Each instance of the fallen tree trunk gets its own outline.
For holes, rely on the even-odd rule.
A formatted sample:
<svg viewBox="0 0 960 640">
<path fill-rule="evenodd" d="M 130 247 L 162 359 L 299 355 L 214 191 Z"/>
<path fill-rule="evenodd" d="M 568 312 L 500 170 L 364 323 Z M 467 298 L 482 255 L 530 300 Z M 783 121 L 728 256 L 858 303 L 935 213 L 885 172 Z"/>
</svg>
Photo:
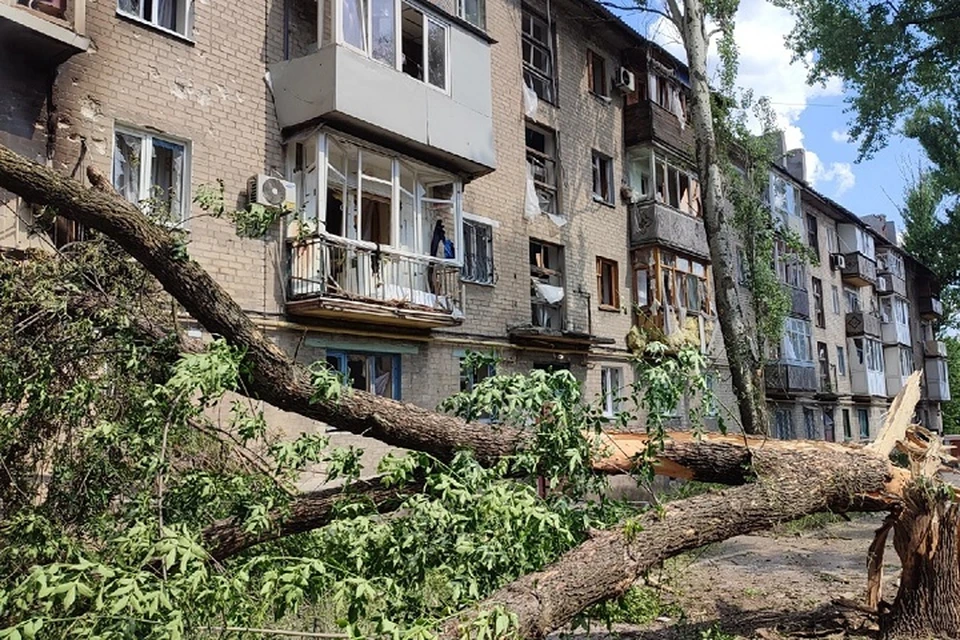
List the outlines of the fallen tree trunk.
<svg viewBox="0 0 960 640">
<path fill-rule="evenodd" d="M 840 451 L 830 448 L 807 446 L 794 451 L 784 448 L 753 450 L 752 457 L 760 478 L 754 483 L 668 504 L 618 528 L 598 534 L 541 571 L 527 575 L 495 592 L 476 607 L 481 612 L 501 605 L 517 616 L 517 631 L 520 638 L 540 638 L 570 622 L 582 610 L 595 603 L 618 596 L 628 589 L 638 578 L 667 558 L 703 545 L 760 530 L 813 513 L 826 511 L 885 510 L 898 500 L 886 492 L 896 480 L 889 462 L 857 450 Z M 472 620 L 473 612 L 467 612 L 444 628 L 444 638 L 461 638 L 461 625 Z"/>
</svg>

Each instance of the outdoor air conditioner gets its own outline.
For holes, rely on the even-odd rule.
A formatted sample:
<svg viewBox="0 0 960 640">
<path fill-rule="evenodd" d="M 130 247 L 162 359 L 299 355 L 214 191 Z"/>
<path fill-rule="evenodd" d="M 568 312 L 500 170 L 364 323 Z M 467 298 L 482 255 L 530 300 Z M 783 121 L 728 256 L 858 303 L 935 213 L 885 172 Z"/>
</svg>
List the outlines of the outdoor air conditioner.
<svg viewBox="0 0 960 640">
<path fill-rule="evenodd" d="M 619 67 L 614 82 L 615 86 L 625 93 L 633 93 L 636 89 L 636 78 L 634 73 L 625 67 Z"/>
<path fill-rule="evenodd" d="M 272 208 L 278 208 L 288 212 L 294 211 L 296 207 L 297 197 L 295 184 L 278 178 L 259 174 L 250 178 L 248 182 L 248 196 L 249 202 Z"/>
<path fill-rule="evenodd" d="M 833 254 L 831 257 L 831 265 L 834 270 L 841 270 L 846 267 L 844 254 Z"/>
</svg>

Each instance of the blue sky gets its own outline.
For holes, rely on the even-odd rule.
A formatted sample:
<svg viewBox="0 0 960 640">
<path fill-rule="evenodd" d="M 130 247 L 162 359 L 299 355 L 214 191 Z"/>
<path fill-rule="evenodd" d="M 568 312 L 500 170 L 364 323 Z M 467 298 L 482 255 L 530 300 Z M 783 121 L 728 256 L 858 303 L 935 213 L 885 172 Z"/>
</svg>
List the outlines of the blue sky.
<svg viewBox="0 0 960 640">
<path fill-rule="evenodd" d="M 756 96 L 767 96 L 771 101 L 789 148 L 803 147 L 806 151 L 808 181 L 818 190 L 859 215 L 882 214 L 897 221 L 898 231 L 903 229 L 897 209 L 907 177 L 915 170 L 922 155 L 917 144 L 898 136 L 891 136 L 886 148 L 875 154 L 872 160 L 856 164 L 857 144 L 848 140 L 846 133 L 851 115 L 845 113 L 845 90 L 839 78 L 822 86 L 807 86 L 805 65 L 801 62 L 792 62 L 792 53 L 784 46 L 784 38 L 793 26 L 793 20 L 787 11 L 774 6 L 765 0 L 741 0 L 736 23 L 736 37 L 740 53 L 739 82 L 741 87 L 753 89 Z M 623 14 L 623 19 L 641 33 L 664 46 L 680 59 L 686 59 L 673 26 L 657 15 L 639 13 Z"/>
</svg>

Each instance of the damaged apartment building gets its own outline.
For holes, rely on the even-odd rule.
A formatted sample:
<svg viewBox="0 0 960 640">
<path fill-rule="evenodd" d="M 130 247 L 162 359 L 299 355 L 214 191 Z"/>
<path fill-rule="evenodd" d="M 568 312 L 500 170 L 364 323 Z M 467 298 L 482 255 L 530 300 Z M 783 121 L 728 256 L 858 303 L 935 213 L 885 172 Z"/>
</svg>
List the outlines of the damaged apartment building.
<svg viewBox="0 0 960 640">
<path fill-rule="evenodd" d="M 683 63 L 643 38 L 593 0 L 204 0 L 0 0 L 0 143 L 80 180 L 93 165 L 131 202 L 160 197 L 175 222 L 189 229 L 189 254 L 211 272 L 272 339 L 304 362 L 323 361 L 347 375 L 355 388 L 429 407 L 493 371 L 463 373 L 460 363 L 468 351 L 496 351 L 502 372 L 568 368 L 610 415 L 621 405 L 617 391 L 632 382 L 630 331 L 636 325 L 701 346 L 718 365 L 709 382 L 727 406 L 733 405 L 714 305 L 710 259 L 703 230 Z M 779 259 L 781 277 L 793 303 L 781 346 L 770 355 L 766 382 L 778 437 L 870 438 L 907 372 L 925 370 L 923 422 L 937 428 L 940 401 L 949 399 L 944 348 L 932 333 L 942 311 L 931 274 L 897 246 L 892 224 L 878 218 L 861 219 L 807 186 L 798 154 L 784 154 L 784 165 L 771 167 L 770 204 L 785 223 L 801 232 L 821 259 L 815 266 Z M 300 212 L 263 239 L 240 239 L 227 221 L 197 216 L 194 193 L 223 179 L 230 207 L 256 202 Z M 83 230 L 60 224 L 49 239 L 33 234 L 30 204 L 0 193 L 0 246 L 65 243 L 82 237 Z M 676 421 L 686 424 L 689 406 L 681 406 Z"/>
</svg>

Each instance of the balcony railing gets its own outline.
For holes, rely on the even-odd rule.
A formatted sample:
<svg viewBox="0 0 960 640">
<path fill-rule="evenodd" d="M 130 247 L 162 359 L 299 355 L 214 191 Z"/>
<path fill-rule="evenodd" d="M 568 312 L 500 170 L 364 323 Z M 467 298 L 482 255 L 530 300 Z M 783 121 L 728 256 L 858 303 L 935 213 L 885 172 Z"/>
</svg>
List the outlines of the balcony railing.
<svg viewBox="0 0 960 640">
<path fill-rule="evenodd" d="M 845 254 L 844 259 L 844 266 L 841 273 L 844 281 L 857 286 L 867 286 L 876 284 L 877 279 L 876 266 L 875 262 L 863 254 L 855 252 Z"/>
<path fill-rule="evenodd" d="M 936 340 L 928 340 L 924 342 L 924 353 L 927 358 L 946 358 L 947 356 L 946 344 L 942 341 Z"/>
<path fill-rule="evenodd" d="M 630 204 L 631 242 L 635 245 L 660 244 L 701 258 L 709 258 L 709 251 L 702 219 L 677 210 L 663 203 L 648 200 Z"/>
<path fill-rule="evenodd" d="M 881 335 L 881 321 L 879 317 L 874 314 L 863 311 L 847 312 L 845 319 L 846 331 L 847 336 L 851 337 L 865 335 L 879 338 Z"/>
<path fill-rule="evenodd" d="M 817 369 L 812 365 L 797 365 L 780 362 L 773 362 L 766 365 L 764 373 L 765 377 L 765 385 L 768 392 L 791 393 L 812 393 L 818 391 Z"/>
<path fill-rule="evenodd" d="M 383 307 L 397 316 L 419 316 L 427 321 L 443 314 L 450 320 L 438 324 L 456 324 L 462 320 L 460 266 L 448 261 L 329 236 L 321 236 L 291 243 L 289 247 L 289 265 L 288 312 L 309 315 L 330 315 L 331 309 L 343 314 L 368 312 L 371 305 Z"/>
</svg>

